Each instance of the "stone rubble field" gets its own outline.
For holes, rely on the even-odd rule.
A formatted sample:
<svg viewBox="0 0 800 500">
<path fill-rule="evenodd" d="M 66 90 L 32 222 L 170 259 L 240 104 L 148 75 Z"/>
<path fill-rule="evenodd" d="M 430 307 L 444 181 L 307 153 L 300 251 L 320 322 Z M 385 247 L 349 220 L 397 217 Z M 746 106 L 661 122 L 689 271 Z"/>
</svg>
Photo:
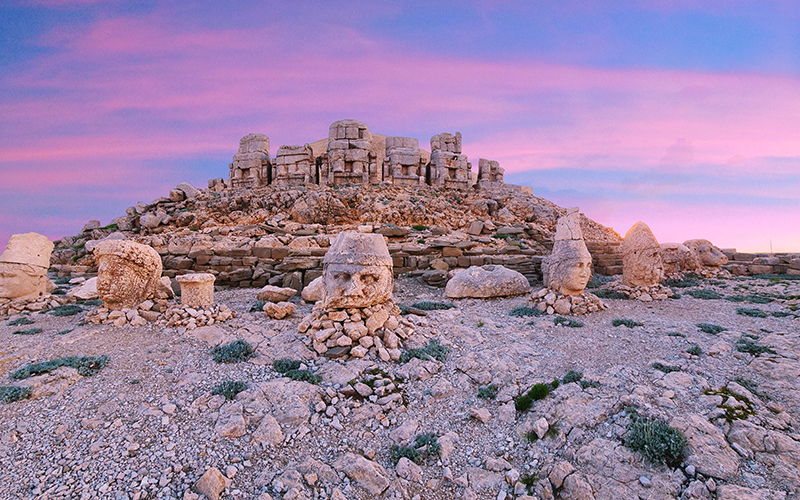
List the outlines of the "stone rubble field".
<svg viewBox="0 0 800 500">
<path fill-rule="evenodd" d="M 252 312 L 256 289 L 219 290 L 214 300 L 236 312 L 233 319 L 187 331 L 184 327 L 81 324 L 94 305 L 83 304 L 84 313 L 61 317 L 37 313 L 6 317 L 0 325 L 0 386 L 32 386 L 32 398 L 0 404 L 0 499 L 91 499 L 196 498 L 281 499 L 662 499 L 777 500 L 796 497 L 800 488 L 800 360 L 799 280 L 753 278 L 697 279 L 695 286 L 671 289 L 681 297 L 645 303 L 637 300 L 604 299 L 608 309 L 583 316 L 572 316 L 564 323 L 555 316 L 530 316 L 530 295 L 490 300 L 444 298 L 443 291 L 410 278 L 396 279 L 393 301 L 403 307 L 424 301 L 454 304 L 455 308 L 406 315 L 416 328 L 405 349 L 424 348 L 434 339 L 449 350 L 441 361 L 420 353 L 403 364 L 366 358 L 344 362 L 317 356 L 297 327 L 312 307 L 295 296 L 296 311 L 284 320 L 269 319 L 262 311 Z M 654 418 L 684 432 L 688 444 L 676 467 L 653 463 L 625 446 L 633 420 L 640 417 Z M 108 355 L 108 363 L 92 376 L 67 366 L 22 381 L 11 378 L 14 371 L 29 364 L 58 358 Z M 240 339 L 256 347 L 255 356 L 238 363 L 215 363 L 211 349 Z M 293 359 L 322 379 L 319 385 L 284 377 L 273 364 L 280 359 Z M 523 412 L 514 403 L 536 384 L 553 384 L 556 378 L 562 383 Z M 248 387 L 230 400 L 212 391 L 225 381 L 244 381 Z M 700 331 L 703 323 L 727 329 L 715 334 Z M 8 324 L 23 315 L 34 322 L 28 326 Z M 583 373 L 579 381 L 562 380 L 569 371 Z M 40 327 L 41 333 L 13 333 Z"/>
</svg>

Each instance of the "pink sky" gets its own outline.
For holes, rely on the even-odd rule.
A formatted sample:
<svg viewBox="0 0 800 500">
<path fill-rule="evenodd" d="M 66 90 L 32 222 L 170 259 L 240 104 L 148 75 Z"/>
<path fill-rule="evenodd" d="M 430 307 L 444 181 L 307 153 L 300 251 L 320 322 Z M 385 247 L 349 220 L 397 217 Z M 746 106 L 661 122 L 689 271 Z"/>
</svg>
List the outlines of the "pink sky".
<svg viewBox="0 0 800 500">
<path fill-rule="evenodd" d="M 661 242 L 706 237 L 721 246 L 751 251 L 774 251 L 800 251 L 800 79 L 797 72 L 774 70 L 774 57 L 759 67 L 757 58 L 740 63 L 705 46 L 709 63 L 676 68 L 667 54 L 658 64 L 638 54 L 634 38 L 651 36 L 638 33 L 578 33 L 575 39 L 603 39 L 577 57 L 567 41 L 549 53 L 533 51 L 523 39 L 505 39 L 503 5 L 475 3 L 476 18 L 440 27 L 474 52 L 427 41 L 439 37 L 436 26 L 420 27 L 418 42 L 396 36 L 381 23 L 403 27 L 407 8 L 378 4 L 347 22 L 302 12 L 309 24 L 300 30 L 292 11 L 265 17 L 264 23 L 227 22 L 183 15 L 180 9 L 161 8 L 129 13 L 119 3 L 67 3 L 71 12 L 91 14 L 83 22 L 54 22 L 26 38 L 19 55 L 0 82 L 13 92 L 0 100 L 0 195 L 7 197 L 0 220 L 0 240 L 15 232 L 38 231 L 54 238 L 78 232 L 84 220 L 99 219 L 105 224 L 138 201 L 151 201 L 184 179 L 202 188 L 208 178 L 224 177 L 240 137 L 253 131 L 269 135 L 273 154 L 281 144 L 300 144 L 323 138 L 331 121 L 350 117 L 366 122 L 374 133 L 416 137 L 423 146 L 434 133 L 462 131 L 465 151 L 475 166 L 479 157 L 499 160 L 509 179 L 534 186 L 534 193 L 566 206 L 579 206 L 586 215 L 623 233 L 639 219 L 649 224 Z M 704 14 L 662 2 L 639 2 L 636 9 L 598 7 L 584 11 L 584 3 L 567 2 L 565 10 L 598 17 L 597 30 L 607 29 L 622 14 L 665 23 L 700 15 L 723 19 L 712 5 Z M 626 50 L 643 60 L 637 64 L 606 61 Z M 732 41 L 731 53 L 748 55 L 756 49 Z M 497 45 L 497 58 L 481 52 L 484 43 Z M 483 25 L 491 28 L 481 34 L 463 29 Z M 775 5 L 794 15 L 791 8 L 778 1 Z M 713 57 L 726 60 L 721 69 Z"/>
</svg>

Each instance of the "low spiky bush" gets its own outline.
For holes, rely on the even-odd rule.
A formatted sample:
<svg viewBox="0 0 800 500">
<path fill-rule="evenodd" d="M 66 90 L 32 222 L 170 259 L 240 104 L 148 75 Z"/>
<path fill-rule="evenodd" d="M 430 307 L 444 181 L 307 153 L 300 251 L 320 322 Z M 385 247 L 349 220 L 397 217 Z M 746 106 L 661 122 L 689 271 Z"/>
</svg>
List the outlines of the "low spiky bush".
<svg viewBox="0 0 800 500">
<path fill-rule="evenodd" d="M 45 311 L 52 316 L 62 317 L 75 315 L 83 312 L 83 308 L 79 306 L 72 304 L 67 304 L 65 305 L 57 306 Z"/>
<path fill-rule="evenodd" d="M 640 326 L 644 326 L 644 324 L 633 320 L 627 319 L 614 319 L 612 322 L 612 326 L 616 327 L 621 326 L 625 326 L 629 328 Z"/>
<path fill-rule="evenodd" d="M 411 307 L 422 310 L 426 311 L 435 310 L 446 310 L 451 309 L 457 307 L 451 303 L 442 302 L 424 301 L 413 303 Z"/>
<path fill-rule="evenodd" d="M 81 376 L 91 376 L 95 374 L 105 367 L 109 360 L 107 356 L 102 355 L 97 357 L 68 357 L 55 359 L 43 362 L 35 363 L 19 369 L 12 373 L 11 378 L 20 380 L 52 371 L 62 366 L 74 367 Z"/>
<path fill-rule="evenodd" d="M 721 299 L 723 296 L 712 290 L 706 289 L 700 289 L 696 290 L 692 290 L 685 292 L 695 298 L 700 299 L 708 300 Z"/>
<path fill-rule="evenodd" d="M 299 361 L 286 358 L 281 359 L 277 360 L 273 363 L 273 368 L 279 373 L 285 373 L 291 370 L 295 370 L 299 369 L 302 363 Z"/>
<path fill-rule="evenodd" d="M 687 353 L 691 355 L 700 356 L 703 352 L 702 348 L 701 348 L 697 345 L 693 345 L 693 346 L 688 349 L 687 348 Z"/>
<path fill-rule="evenodd" d="M 30 328 L 32 329 L 20 330 L 19 330 L 12 332 L 12 334 L 17 335 L 34 335 L 42 332 L 44 330 L 41 328 Z"/>
<path fill-rule="evenodd" d="M 34 321 L 26 317 L 21 317 L 14 320 L 9 321 L 5 324 L 8 326 L 20 326 L 34 324 Z"/>
<path fill-rule="evenodd" d="M 682 369 L 678 366 L 670 365 L 665 365 L 659 362 L 656 362 L 652 364 L 652 368 L 656 369 L 665 373 L 669 373 L 679 371 Z"/>
<path fill-rule="evenodd" d="M 696 325 L 702 332 L 715 335 L 728 330 L 727 328 L 718 325 L 707 323 L 700 323 Z"/>
<path fill-rule="evenodd" d="M 417 231 L 424 231 L 428 229 L 428 227 L 424 225 L 413 225 L 412 228 L 412 230 Z"/>
<path fill-rule="evenodd" d="M 401 458 L 406 458 L 417 464 L 422 463 L 422 453 L 412 446 L 402 446 L 392 445 L 390 452 L 390 458 L 393 465 L 397 465 L 397 464 Z"/>
<path fill-rule="evenodd" d="M 628 300 L 630 297 L 627 295 L 618 291 L 607 289 L 603 289 L 591 292 L 599 298 L 603 299 Z"/>
<path fill-rule="evenodd" d="M 554 320 L 554 325 L 561 325 L 566 327 L 577 328 L 585 326 L 583 323 L 573 319 L 568 319 L 561 316 L 557 316 Z"/>
<path fill-rule="evenodd" d="M 527 411 L 532 405 L 533 401 L 542 400 L 550 394 L 552 388 L 548 384 L 541 383 L 533 385 L 529 391 L 515 400 L 515 407 L 517 411 Z"/>
<path fill-rule="evenodd" d="M 479 388 L 477 395 L 479 398 L 489 400 L 494 400 L 498 394 L 499 388 L 495 384 L 491 384 L 484 387 Z"/>
<path fill-rule="evenodd" d="M 540 316 L 544 313 L 536 308 L 524 306 L 514 308 L 510 311 L 509 315 L 513 317 L 521 317 Z"/>
<path fill-rule="evenodd" d="M 750 294 L 746 295 L 741 295 L 731 296 L 725 297 L 725 300 L 738 303 L 745 302 L 757 304 L 764 304 L 772 302 L 774 300 L 771 298 L 763 295 L 755 294 Z"/>
<path fill-rule="evenodd" d="M 751 354 L 757 356 L 766 353 L 773 354 L 777 353 L 770 347 L 757 344 L 753 339 L 743 336 L 736 342 L 736 350 L 740 352 Z"/>
<path fill-rule="evenodd" d="M 250 312 L 262 312 L 263 308 L 266 303 L 266 302 L 262 300 L 257 300 L 251 307 L 249 311 Z"/>
<path fill-rule="evenodd" d="M 211 352 L 214 361 L 218 363 L 232 363 L 244 361 L 254 356 L 255 348 L 245 341 L 243 340 L 237 340 L 225 345 L 215 347 Z"/>
<path fill-rule="evenodd" d="M 296 381 L 302 381 L 307 382 L 314 385 L 318 385 L 322 381 L 322 377 L 319 375 L 314 373 L 309 370 L 304 370 L 295 369 L 284 372 L 284 376 Z"/>
<path fill-rule="evenodd" d="M 444 363 L 449 352 L 449 348 L 441 345 L 437 339 L 431 339 L 427 345 L 423 348 L 411 349 L 401 354 L 399 361 L 401 363 L 406 363 L 413 358 L 418 358 L 424 360 L 434 359 Z"/>
<path fill-rule="evenodd" d="M 580 381 L 583 377 L 583 373 L 572 370 L 569 370 L 562 379 L 562 383 L 566 384 Z"/>
<path fill-rule="evenodd" d="M 226 400 L 233 400 L 237 394 L 247 389 L 247 383 L 242 381 L 224 381 L 216 386 L 212 391 L 212 395 L 220 395 L 224 396 Z"/>
<path fill-rule="evenodd" d="M 695 275 L 687 274 L 683 278 L 677 279 L 669 279 L 665 281 L 665 285 L 670 287 L 679 288 L 684 288 L 695 287 L 700 285 L 700 277 Z"/>
<path fill-rule="evenodd" d="M 32 394 L 32 389 L 29 387 L 5 386 L 0 386 L 0 402 L 6 403 L 6 404 L 28 398 Z"/>
<path fill-rule="evenodd" d="M 687 444 L 686 438 L 680 430 L 674 428 L 663 422 L 639 417 L 634 413 L 632 417 L 632 424 L 625 442 L 625 446 L 632 450 L 640 453 L 650 461 L 656 464 L 665 464 L 672 467 L 677 466 L 683 458 L 685 448 Z"/>
<path fill-rule="evenodd" d="M 764 318 L 768 316 L 768 314 L 760 309 L 752 308 L 737 308 L 736 311 L 737 314 L 750 317 Z"/>
</svg>

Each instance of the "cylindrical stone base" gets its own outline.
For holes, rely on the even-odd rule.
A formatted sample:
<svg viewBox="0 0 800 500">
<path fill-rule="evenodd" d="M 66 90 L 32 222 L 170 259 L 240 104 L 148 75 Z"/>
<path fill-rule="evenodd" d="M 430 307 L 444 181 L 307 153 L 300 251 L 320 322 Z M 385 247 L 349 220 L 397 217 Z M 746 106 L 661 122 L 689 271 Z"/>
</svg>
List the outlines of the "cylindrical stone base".
<svg viewBox="0 0 800 500">
<path fill-rule="evenodd" d="M 201 307 L 212 306 L 214 303 L 214 286 L 215 276 L 208 273 L 198 273 L 192 274 L 182 275 L 175 277 L 180 284 L 181 290 L 181 304 L 191 307 Z"/>
</svg>

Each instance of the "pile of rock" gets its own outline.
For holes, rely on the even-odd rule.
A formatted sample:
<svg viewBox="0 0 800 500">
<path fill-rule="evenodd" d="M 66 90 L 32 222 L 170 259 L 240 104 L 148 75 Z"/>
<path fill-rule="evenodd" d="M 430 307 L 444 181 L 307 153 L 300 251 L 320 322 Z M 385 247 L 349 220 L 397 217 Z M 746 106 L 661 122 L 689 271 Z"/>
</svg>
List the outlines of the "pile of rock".
<svg viewBox="0 0 800 500">
<path fill-rule="evenodd" d="M 0 298 L 0 316 L 19 314 L 24 311 L 37 312 L 51 307 L 55 307 L 69 303 L 71 301 L 67 297 L 47 294 L 32 300 L 26 300 L 22 299 L 16 300 L 12 300 Z"/>
<path fill-rule="evenodd" d="M 608 288 L 615 291 L 626 295 L 629 299 L 636 300 L 643 302 L 651 302 L 655 300 L 662 300 L 673 297 L 674 293 L 670 288 L 660 284 L 656 284 L 648 286 L 629 286 L 617 281 L 608 285 Z"/>
<path fill-rule="evenodd" d="M 225 305 L 215 305 L 195 308 L 185 305 L 178 305 L 168 308 L 158 320 L 156 324 L 168 327 L 177 327 L 182 326 L 187 328 L 187 330 L 192 330 L 201 326 L 208 326 L 223 322 L 235 317 L 235 312 Z"/>
<path fill-rule="evenodd" d="M 318 353 L 333 358 L 362 358 L 368 354 L 383 361 L 398 360 L 401 354 L 402 341 L 408 339 L 414 332 L 413 324 L 400 316 L 400 309 L 390 300 L 384 303 L 364 308 L 351 308 L 344 310 L 327 311 L 321 305 L 315 306 L 311 314 L 305 317 L 298 327 L 299 332 L 308 334 L 312 348 Z"/>
<path fill-rule="evenodd" d="M 536 308 L 547 314 L 555 314 L 566 315 L 571 314 L 580 315 L 599 311 L 607 308 L 600 298 L 588 292 L 584 292 L 578 295 L 565 295 L 548 288 L 544 288 L 533 294 L 531 301 Z"/>
<path fill-rule="evenodd" d="M 160 316 L 162 311 L 167 310 L 167 299 L 158 299 L 154 300 L 145 300 L 136 307 L 119 309 L 115 310 L 107 307 L 101 307 L 86 314 L 85 323 L 111 325 L 118 327 L 127 325 L 136 326 L 143 326 L 150 322 L 156 321 Z"/>
<path fill-rule="evenodd" d="M 257 295 L 257 299 L 265 302 L 262 309 L 270 318 L 277 319 L 282 319 L 289 316 L 294 312 L 296 305 L 287 301 L 297 293 L 295 289 L 287 287 L 280 287 L 268 285 L 260 290 Z"/>
</svg>

